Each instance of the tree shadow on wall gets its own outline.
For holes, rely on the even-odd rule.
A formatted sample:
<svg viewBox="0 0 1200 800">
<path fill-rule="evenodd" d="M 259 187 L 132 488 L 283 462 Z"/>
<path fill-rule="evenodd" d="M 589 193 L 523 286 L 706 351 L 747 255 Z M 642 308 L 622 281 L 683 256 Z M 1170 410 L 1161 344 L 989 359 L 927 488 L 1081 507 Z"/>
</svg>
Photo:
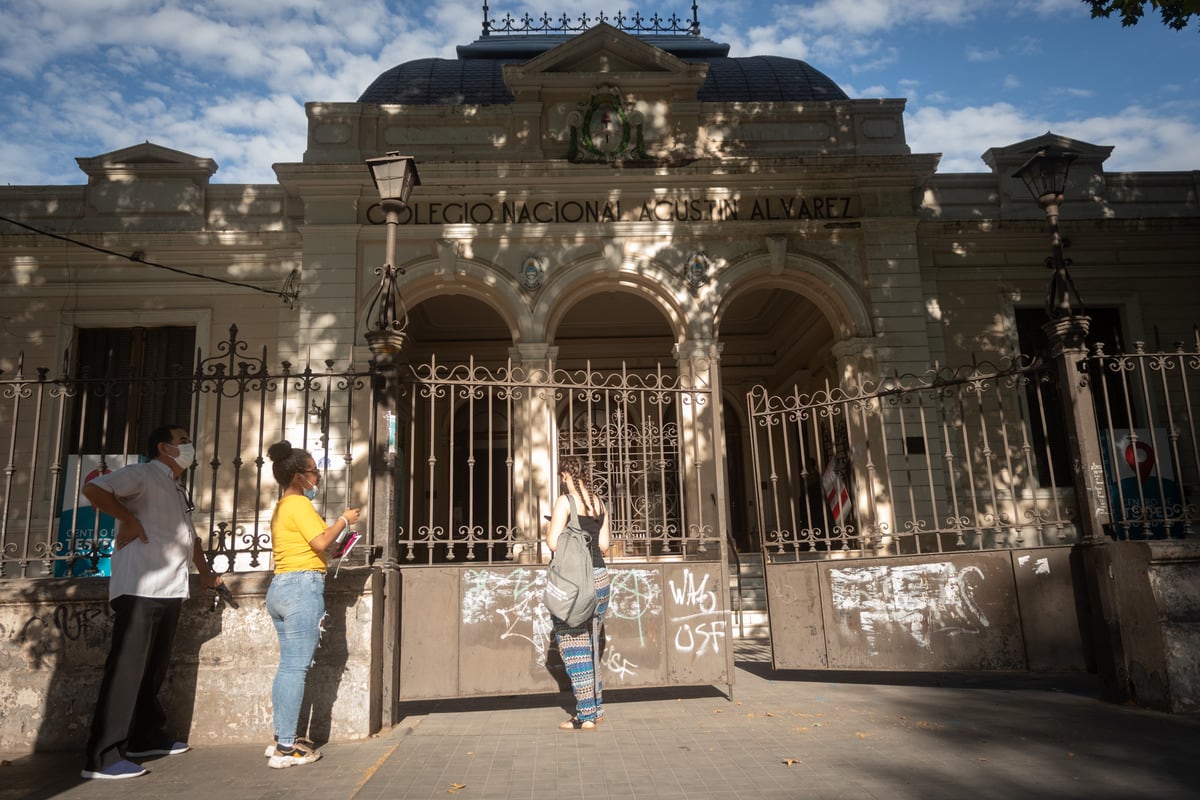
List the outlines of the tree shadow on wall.
<svg viewBox="0 0 1200 800">
<path fill-rule="evenodd" d="M 350 641 L 348 634 L 358 604 L 364 595 L 370 574 L 364 571 L 344 573 L 336 579 L 331 572 L 326 589 L 326 614 L 320 643 L 307 679 L 297 731 L 297 736 L 306 737 L 318 746 L 328 743 L 333 735 L 333 712 L 350 656 Z M 362 646 L 369 646 L 369 641 Z"/>
</svg>

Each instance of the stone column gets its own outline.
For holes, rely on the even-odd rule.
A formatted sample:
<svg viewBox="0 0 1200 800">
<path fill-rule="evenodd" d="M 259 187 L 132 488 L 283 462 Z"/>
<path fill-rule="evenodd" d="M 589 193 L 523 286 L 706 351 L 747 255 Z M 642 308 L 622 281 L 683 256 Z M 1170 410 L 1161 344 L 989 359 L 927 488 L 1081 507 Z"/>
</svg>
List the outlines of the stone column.
<svg viewBox="0 0 1200 800">
<path fill-rule="evenodd" d="M 539 547 L 544 527 L 544 516 L 549 514 L 556 496 L 556 482 L 552 471 L 556 462 L 557 430 L 554 398 L 549 371 L 559 349 L 543 342 L 517 344 L 509 350 L 510 364 L 529 383 L 523 401 L 514 404 L 513 418 L 509 421 L 513 445 L 513 490 L 517 498 L 514 523 L 521 532 L 513 550 L 514 561 L 524 564 L 540 563 L 549 559 L 549 554 Z M 546 385 L 543 392 L 538 385 Z"/>
<path fill-rule="evenodd" d="M 1090 317 L 1072 315 L 1055 318 L 1042 327 L 1049 340 L 1049 356 L 1055 365 L 1077 505 L 1079 510 L 1078 526 L 1082 542 L 1081 549 L 1085 583 L 1088 593 L 1093 656 L 1107 696 L 1119 703 L 1132 698 L 1126 651 L 1126 615 L 1121 602 L 1120 588 L 1114 580 L 1114 547 L 1105 534 L 1106 527 L 1112 525 L 1096 415 L 1087 366 L 1086 336 L 1090 327 Z"/>
<path fill-rule="evenodd" d="M 848 477 L 855 516 L 854 525 L 861 538 L 860 547 L 865 550 L 872 546 L 885 547 L 891 543 L 895 523 L 893 511 L 884 483 L 880 478 L 880 469 L 886 469 L 887 465 L 878 463 L 883 454 L 875 445 L 863 408 L 852 402 L 842 404 L 845 416 L 849 452 L 843 454 L 849 461 Z M 830 349 L 837 361 L 838 386 L 850 399 L 860 396 L 864 384 L 877 382 L 879 377 L 876 349 L 879 343 L 873 338 L 862 337 L 836 342 Z"/>
<path fill-rule="evenodd" d="M 722 420 L 723 400 L 720 389 L 719 368 L 722 345 L 709 339 L 691 339 L 676 346 L 677 367 L 682 390 L 679 395 L 679 434 L 681 442 L 680 481 L 685 500 L 684 513 L 689 529 L 683 532 L 689 539 L 704 536 L 717 537 L 724 554 L 727 510 L 724 506 L 725 490 L 725 445 Z M 701 390 L 689 392 L 688 388 Z"/>
</svg>

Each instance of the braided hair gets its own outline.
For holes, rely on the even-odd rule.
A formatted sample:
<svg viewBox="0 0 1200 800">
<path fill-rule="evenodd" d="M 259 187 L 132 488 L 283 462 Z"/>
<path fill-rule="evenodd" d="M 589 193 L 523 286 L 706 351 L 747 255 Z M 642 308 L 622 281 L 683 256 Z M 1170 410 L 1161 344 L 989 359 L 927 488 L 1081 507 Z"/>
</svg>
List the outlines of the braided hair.
<svg viewBox="0 0 1200 800">
<path fill-rule="evenodd" d="M 568 474 L 569 481 L 580 495 L 584 505 L 584 510 L 587 516 L 596 516 L 597 508 L 593 508 L 592 502 L 599 504 L 600 500 L 598 486 L 592 474 L 589 461 L 580 456 L 570 455 L 561 458 L 559 470 Z"/>
</svg>

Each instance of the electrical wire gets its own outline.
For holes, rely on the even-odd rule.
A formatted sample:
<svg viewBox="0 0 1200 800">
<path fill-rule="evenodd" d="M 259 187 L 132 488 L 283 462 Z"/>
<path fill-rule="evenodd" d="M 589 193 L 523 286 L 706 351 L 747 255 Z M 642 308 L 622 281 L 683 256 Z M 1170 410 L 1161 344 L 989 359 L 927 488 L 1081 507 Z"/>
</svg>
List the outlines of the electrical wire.
<svg viewBox="0 0 1200 800">
<path fill-rule="evenodd" d="M 190 277 L 248 289 L 278 296 L 289 309 L 293 309 L 300 290 L 298 270 L 294 269 L 285 281 L 283 290 L 270 289 L 247 283 L 197 273 L 147 260 L 136 252 L 132 254 L 124 254 L 49 231 L 0 215 L 0 220 L 35 233 L 108 255 L 124 259 L 134 263 L 165 270 Z"/>
</svg>

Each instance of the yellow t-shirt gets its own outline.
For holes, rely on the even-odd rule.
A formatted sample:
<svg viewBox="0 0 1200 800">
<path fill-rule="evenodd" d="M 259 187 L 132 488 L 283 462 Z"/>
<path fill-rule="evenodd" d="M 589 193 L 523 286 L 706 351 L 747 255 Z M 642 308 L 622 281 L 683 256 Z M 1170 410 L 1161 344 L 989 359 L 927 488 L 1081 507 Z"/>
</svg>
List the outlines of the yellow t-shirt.
<svg viewBox="0 0 1200 800">
<path fill-rule="evenodd" d="M 271 522 L 275 574 L 281 573 L 311 570 L 325 571 L 327 557 L 325 553 L 315 553 L 308 542 L 322 534 L 328 527 L 308 499 L 300 495 L 290 495 L 283 498 L 277 503 Z"/>
</svg>

